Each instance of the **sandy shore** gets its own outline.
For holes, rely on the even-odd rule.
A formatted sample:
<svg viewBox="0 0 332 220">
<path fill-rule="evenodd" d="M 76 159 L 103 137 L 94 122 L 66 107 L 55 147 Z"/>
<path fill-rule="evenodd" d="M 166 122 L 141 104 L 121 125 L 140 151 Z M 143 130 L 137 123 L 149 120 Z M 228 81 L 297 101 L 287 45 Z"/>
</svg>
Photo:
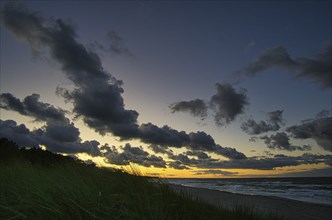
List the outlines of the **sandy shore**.
<svg viewBox="0 0 332 220">
<path fill-rule="evenodd" d="M 185 187 L 177 185 L 170 185 L 176 192 L 184 191 L 188 193 L 194 197 L 205 201 L 213 205 L 228 208 L 233 208 L 237 205 L 243 205 L 249 207 L 254 207 L 258 211 L 262 213 L 270 213 L 278 215 L 283 217 L 287 220 L 332 220 L 332 206 L 308 203 L 297 201 L 273 197 L 257 196 L 244 195 L 205 189 L 199 188 Z"/>
</svg>

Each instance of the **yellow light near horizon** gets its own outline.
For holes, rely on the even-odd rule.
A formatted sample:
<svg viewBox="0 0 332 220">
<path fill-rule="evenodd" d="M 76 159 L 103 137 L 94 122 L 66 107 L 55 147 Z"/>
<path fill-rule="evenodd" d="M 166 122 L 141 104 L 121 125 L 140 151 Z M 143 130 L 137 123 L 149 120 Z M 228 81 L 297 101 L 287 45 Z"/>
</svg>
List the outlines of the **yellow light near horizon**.
<svg viewBox="0 0 332 220">
<path fill-rule="evenodd" d="M 227 172 L 234 173 L 234 175 L 211 174 L 206 174 L 198 175 L 194 173 L 198 172 L 203 171 L 208 169 L 199 169 L 194 167 L 190 167 L 190 169 L 186 169 L 182 170 L 171 168 L 166 168 L 146 167 L 133 163 L 123 166 L 111 164 L 105 162 L 103 157 L 92 157 L 86 154 L 78 154 L 78 157 L 83 160 L 93 160 L 98 167 L 108 167 L 122 170 L 126 172 L 138 175 L 155 177 L 166 178 L 242 178 L 265 177 L 271 177 L 290 176 L 297 173 L 315 170 L 315 169 L 319 169 L 328 168 L 326 164 L 322 163 L 318 164 L 310 164 L 277 168 L 270 170 L 246 169 L 209 169 L 210 170 L 214 170 Z"/>
</svg>

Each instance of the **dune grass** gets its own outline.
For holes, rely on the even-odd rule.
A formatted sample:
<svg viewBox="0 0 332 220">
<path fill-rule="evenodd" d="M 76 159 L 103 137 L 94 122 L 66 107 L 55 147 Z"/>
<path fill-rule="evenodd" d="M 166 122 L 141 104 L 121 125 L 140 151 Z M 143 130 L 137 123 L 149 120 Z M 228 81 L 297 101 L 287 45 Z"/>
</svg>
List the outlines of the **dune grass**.
<svg viewBox="0 0 332 220">
<path fill-rule="evenodd" d="M 251 219 L 265 219 L 255 213 L 252 209 L 237 208 L 231 212 L 211 206 L 200 201 L 195 201 L 191 199 L 184 193 L 175 193 L 171 191 L 167 184 L 160 184 L 150 183 L 147 178 L 127 174 L 104 169 L 86 166 L 76 166 L 72 164 L 67 164 L 48 167 L 37 165 L 33 165 L 27 162 L 18 161 L 8 164 L 0 164 L 0 219 L 161 219 Z"/>
<path fill-rule="evenodd" d="M 44 159 L 35 164 L 36 157 L 31 157 L 31 151 L 23 157 L 31 159 L 27 160 L 20 156 L 10 160 L 0 160 L 0 219 L 4 220 L 17 219 L 49 220 L 84 219 L 94 220 L 101 219 L 112 219 L 163 220 L 170 219 L 174 220 L 213 219 L 232 219 L 236 220 L 247 219 L 271 219 L 270 217 L 266 218 L 255 213 L 253 209 L 240 207 L 236 207 L 232 210 L 224 210 L 190 198 L 185 192 L 174 193 L 167 184 L 151 182 L 149 178 L 128 174 L 124 172 L 90 166 L 57 156 L 47 155 L 51 158 L 58 158 L 62 163 L 47 164 Z"/>
</svg>

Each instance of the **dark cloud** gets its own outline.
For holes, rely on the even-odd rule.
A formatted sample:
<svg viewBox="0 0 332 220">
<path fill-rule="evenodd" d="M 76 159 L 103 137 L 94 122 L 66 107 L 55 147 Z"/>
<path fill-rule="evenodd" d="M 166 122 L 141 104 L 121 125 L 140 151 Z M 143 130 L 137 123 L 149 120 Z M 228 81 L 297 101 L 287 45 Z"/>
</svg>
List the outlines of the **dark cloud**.
<svg viewBox="0 0 332 220">
<path fill-rule="evenodd" d="M 251 135 L 255 135 L 271 131 L 278 131 L 280 128 L 280 126 L 283 122 L 283 118 L 282 116 L 283 110 L 277 110 L 275 111 L 269 112 L 267 113 L 268 117 L 268 122 L 263 121 L 257 122 L 255 120 L 251 119 L 248 120 L 241 125 L 241 129 L 245 132 Z"/>
<path fill-rule="evenodd" d="M 27 113 L 25 109 L 25 107 L 21 101 L 17 98 L 12 95 L 13 94 L 7 93 L 3 93 L 1 94 L 0 95 L 0 108 L 2 108 L 8 110 L 12 110 L 17 112 L 23 115 L 27 115 Z"/>
<path fill-rule="evenodd" d="M 216 153 L 230 159 L 240 160 L 248 158 L 243 153 L 238 151 L 234 148 L 228 147 L 223 147 L 219 145 L 217 145 L 215 150 L 215 154 Z"/>
<path fill-rule="evenodd" d="M 135 163 L 143 166 L 148 167 L 152 166 L 162 168 L 166 168 L 166 163 L 162 157 L 154 156 L 156 155 L 151 155 L 147 152 L 141 147 L 133 147 L 129 144 L 127 144 L 123 147 L 121 147 L 122 152 L 120 152 L 114 147 L 108 148 L 107 152 L 105 154 L 104 152 L 105 160 L 105 161 L 112 164 L 121 165 L 128 165 L 131 163 Z"/>
<path fill-rule="evenodd" d="M 178 161 L 173 161 L 168 163 L 168 167 L 180 170 L 188 169 L 190 168 L 182 164 L 182 162 Z"/>
<path fill-rule="evenodd" d="M 324 88 L 331 88 L 332 86 L 332 44 L 330 44 L 319 54 L 317 56 L 309 58 L 305 57 L 296 58 L 292 58 L 284 47 L 278 47 L 269 49 L 264 52 L 253 62 L 247 65 L 244 69 L 239 71 L 240 72 L 253 76 L 268 69 L 277 67 L 286 69 L 297 77 L 305 78 L 319 85 Z"/>
<path fill-rule="evenodd" d="M 45 135 L 51 138 L 60 142 L 75 142 L 80 141 L 79 137 L 80 133 L 78 128 L 75 127 L 73 123 L 67 124 L 54 123 L 50 123 L 45 126 Z"/>
<path fill-rule="evenodd" d="M 226 83 L 224 84 L 216 83 L 216 87 L 217 93 L 211 97 L 210 104 L 212 108 L 215 112 L 214 120 L 217 125 L 222 126 L 228 124 L 234 120 L 236 116 L 244 112 L 245 107 L 249 104 L 248 99 L 245 93 L 245 89 L 238 92 L 231 85 Z"/>
<path fill-rule="evenodd" d="M 270 122 L 276 124 L 281 125 L 279 124 L 283 124 L 284 118 L 283 120 L 282 113 L 283 115 L 283 110 L 275 110 L 277 111 L 268 112 L 267 114 Z"/>
<path fill-rule="evenodd" d="M 30 147 L 39 147 L 39 143 L 35 138 L 31 137 L 31 135 L 30 131 L 24 124 L 18 125 L 15 121 L 11 120 L 8 120 L 4 121 L 0 119 L 0 137 L 4 137 L 8 139 L 12 140 L 18 144 L 19 146 Z"/>
<path fill-rule="evenodd" d="M 139 132 L 137 134 L 141 141 L 145 143 L 157 145 L 162 146 L 166 148 L 170 146 L 175 147 L 186 147 L 190 149 L 197 150 L 202 150 L 216 153 L 225 157 L 233 159 L 243 159 L 247 157 L 242 153 L 233 148 L 224 147 L 217 145 L 212 137 L 204 132 L 199 131 L 197 132 L 192 132 L 188 134 L 183 131 L 178 131 L 167 126 L 159 127 L 150 123 L 146 124 L 142 124 L 139 128 Z"/>
<path fill-rule="evenodd" d="M 31 131 L 23 124 L 19 125 L 13 120 L 8 120 L 4 121 L 0 120 L 0 137 L 4 137 L 8 139 L 12 140 L 21 146 L 26 147 L 38 147 L 43 145 L 49 150 L 53 152 L 74 154 L 77 153 L 85 153 L 89 154 L 93 156 L 100 156 L 99 143 L 95 140 L 82 142 L 78 136 L 80 132 L 71 124 L 67 125 L 67 127 L 62 124 L 55 126 L 55 124 L 47 125 L 41 128 Z"/>
<path fill-rule="evenodd" d="M 279 132 L 275 134 L 270 136 L 264 136 L 260 138 L 263 140 L 264 140 L 264 142 L 268 148 L 275 150 L 282 150 L 293 151 L 298 150 L 302 151 L 311 150 L 311 146 L 305 145 L 301 146 L 297 146 L 290 144 L 289 140 L 289 136 L 284 132 Z"/>
<path fill-rule="evenodd" d="M 147 123 L 141 125 L 138 130 L 139 130 L 138 134 L 137 135 L 141 140 L 142 142 L 150 144 L 154 144 L 164 146 L 168 146 L 181 147 L 187 145 L 190 141 L 189 135 L 185 132 L 184 131 L 180 131 L 180 132 L 174 129 L 173 129 L 166 125 L 162 127 L 161 128 L 151 123 Z"/>
<path fill-rule="evenodd" d="M 194 175 L 202 175 L 211 174 L 217 176 L 234 176 L 238 174 L 238 172 L 233 172 L 221 170 L 213 169 L 206 169 L 208 170 L 203 170 L 193 171 L 194 173 Z"/>
<path fill-rule="evenodd" d="M 214 118 L 216 125 L 221 126 L 227 125 L 233 121 L 240 114 L 244 112 L 245 108 L 249 103 L 248 98 L 244 89 L 237 92 L 233 86 L 227 83 L 222 84 L 217 82 L 215 86 L 218 93 L 212 96 L 208 104 L 201 99 L 197 99 L 189 101 L 183 101 L 175 103 L 170 106 L 172 113 L 179 112 L 179 111 L 188 112 L 197 117 L 201 117 L 203 119 L 207 117 L 207 110 L 211 108 L 214 112 Z"/>
<path fill-rule="evenodd" d="M 327 113 L 326 111 L 324 116 L 322 111 L 316 119 L 306 120 L 306 122 L 302 123 L 303 124 L 291 126 L 286 129 L 286 131 L 291 133 L 292 137 L 298 139 L 307 139 L 311 138 L 311 139 L 315 140 L 316 143 L 325 150 L 330 151 L 332 151 L 332 117 L 327 116 L 328 112 Z"/>
<path fill-rule="evenodd" d="M 149 148 L 155 153 L 159 153 L 169 155 L 173 155 L 173 151 L 171 149 L 167 149 L 164 147 L 157 145 L 149 145 Z"/>
<path fill-rule="evenodd" d="M 56 108 L 50 104 L 39 101 L 41 95 L 37 94 L 33 94 L 24 98 L 22 102 L 11 94 L 9 93 L 4 93 L 0 95 L 0 108 L 15 111 L 23 115 L 29 116 L 34 118 L 39 121 L 60 121 L 65 122 L 69 120 L 65 116 L 65 111 L 59 108 Z"/>
<path fill-rule="evenodd" d="M 282 155 L 276 155 L 271 158 L 261 157 L 263 158 L 255 157 L 251 157 L 244 160 L 238 160 L 218 161 L 214 160 L 205 161 L 205 163 L 201 163 L 197 164 L 197 167 L 202 168 L 212 168 L 217 169 L 215 168 L 234 169 L 252 169 L 267 170 L 271 170 L 280 167 L 295 166 L 305 164 L 316 164 L 323 163 L 331 167 L 332 155 L 322 155 L 306 154 L 302 154 L 304 155 L 294 157 L 290 156 Z"/>
<path fill-rule="evenodd" d="M 15 3 L 10 3 L 4 5 L 1 11 L 1 21 L 3 25 L 17 37 L 26 41 L 34 48 L 46 48 L 49 52 L 52 58 L 60 64 L 61 68 L 68 79 L 71 80 L 75 87 L 71 90 L 62 87 L 57 88 L 57 93 L 73 104 L 73 113 L 82 118 L 86 124 L 97 132 L 103 135 L 110 133 L 118 137 L 122 140 L 139 139 L 143 142 L 149 144 L 153 144 L 167 147 L 171 146 L 178 147 L 186 146 L 190 148 L 201 149 L 205 149 L 211 151 L 219 149 L 219 154 L 223 153 L 220 146 L 216 146 L 213 139 L 208 135 L 203 132 L 193 133 L 188 134 L 183 131 L 178 131 L 167 126 L 159 127 L 150 123 L 138 125 L 137 121 L 138 115 L 137 111 L 125 109 L 124 101 L 122 95 L 123 91 L 122 82 L 116 79 L 108 72 L 103 67 L 99 56 L 95 53 L 89 50 L 82 44 L 77 41 L 77 35 L 74 26 L 60 19 L 46 19 L 35 13 Z M 218 94 L 212 97 L 211 103 L 214 107 L 217 113 L 218 121 L 221 122 L 224 118 L 226 122 L 233 120 L 238 113 L 242 112 L 243 106 L 246 102 L 246 96 L 241 93 L 236 93 L 234 89 L 228 84 L 225 85 L 217 84 Z M 111 32 L 110 37 L 115 45 L 121 45 L 123 41 L 115 34 Z M 44 112 L 36 112 L 36 118 L 40 117 Z M 38 97 L 33 97 L 32 101 L 38 101 Z M 20 111 L 20 107 L 16 107 L 16 111 Z M 231 153 L 224 156 L 231 157 Z"/>
<path fill-rule="evenodd" d="M 17 126 L 15 121 L 8 121 L 11 122 L 3 125 L 7 125 L 7 133 L 1 134 L 4 136 L 17 142 L 19 145 L 31 147 L 29 141 L 36 146 L 43 145 L 50 151 L 64 153 L 77 153 L 84 152 L 94 156 L 99 155 L 98 141 L 87 141 L 82 143 L 79 136 L 80 132 L 69 119 L 65 117 L 65 111 L 64 111 L 49 104 L 39 101 L 40 96 L 37 94 L 33 94 L 24 98 L 22 102 L 11 94 L 9 93 L 0 94 L 1 108 L 12 110 L 24 115 L 34 118 L 36 120 L 46 122 L 46 125 L 41 128 L 31 132 L 23 124 L 18 126 Z M 19 132 L 24 130 L 24 134 Z M 18 127 L 22 129 L 18 131 Z"/>
<path fill-rule="evenodd" d="M 289 156 L 281 154 L 274 155 L 269 153 L 267 156 L 255 156 L 240 160 L 231 159 L 227 160 L 214 159 L 209 157 L 207 158 L 195 159 L 197 158 L 190 158 L 184 154 L 173 155 L 169 158 L 174 160 L 167 165 L 176 169 L 185 169 L 190 167 L 194 167 L 204 169 L 251 169 L 266 170 L 270 170 L 281 167 L 296 166 L 306 164 L 316 164 L 323 163 L 328 166 L 332 166 L 332 155 L 316 155 L 306 153 L 300 156 Z"/>
<path fill-rule="evenodd" d="M 86 49 L 86 47 L 77 41 L 77 35 L 75 30 L 72 25 L 67 23 L 60 19 L 54 20 L 47 20 L 17 4 L 13 3 L 3 5 L 1 16 L 2 24 L 19 38 L 26 40 L 32 47 L 46 47 L 49 51 L 53 59 L 57 61 L 68 78 L 73 82 L 76 87 L 73 91 L 69 91 L 62 88 L 62 94 L 67 100 L 72 102 L 74 106 L 74 112 L 79 116 L 83 117 L 84 122 L 101 134 L 108 132 L 112 132 L 116 134 L 122 134 L 124 131 L 136 126 L 138 114 L 135 110 L 125 110 L 122 96 L 123 90 L 121 86 L 122 82 L 117 80 L 108 73 L 102 66 L 101 61 L 98 55 Z"/>
<path fill-rule="evenodd" d="M 207 159 L 208 159 L 211 157 L 204 152 L 202 151 L 187 151 L 185 154 L 189 156 L 193 156 L 197 157 L 197 158 L 202 160 Z"/>
<path fill-rule="evenodd" d="M 193 132 L 189 133 L 189 139 L 190 141 L 189 146 L 194 149 L 202 149 L 206 150 L 213 151 L 217 148 L 216 144 L 213 138 L 209 135 L 204 132 L 199 131 L 197 132 Z"/>
<path fill-rule="evenodd" d="M 194 99 L 196 100 L 187 101 L 183 101 L 171 104 L 169 107 L 172 113 L 179 112 L 188 112 L 194 116 L 195 117 L 199 117 L 202 119 L 206 118 L 207 116 L 207 112 L 208 108 L 206 104 L 203 100 L 199 99 Z"/>
<path fill-rule="evenodd" d="M 169 158 L 175 161 L 178 161 L 185 165 L 193 166 L 197 164 L 198 162 L 199 164 L 199 160 L 198 160 L 194 158 L 190 158 L 186 155 L 181 153 L 177 155 L 173 155 L 169 156 Z"/>
</svg>

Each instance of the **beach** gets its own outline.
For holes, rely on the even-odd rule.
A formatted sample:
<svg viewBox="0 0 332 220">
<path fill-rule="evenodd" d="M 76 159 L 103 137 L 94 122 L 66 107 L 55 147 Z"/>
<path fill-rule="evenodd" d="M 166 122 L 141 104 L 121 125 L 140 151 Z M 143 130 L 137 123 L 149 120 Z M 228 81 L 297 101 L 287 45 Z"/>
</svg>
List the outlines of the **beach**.
<svg viewBox="0 0 332 220">
<path fill-rule="evenodd" d="M 271 214 L 276 215 L 282 217 L 287 220 L 332 220 L 332 206 L 320 204 L 316 204 L 280 198 L 274 197 L 245 195 L 214 190 L 190 187 L 186 187 L 178 185 L 170 184 L 174 191 L 179 192 L 183 192 L 187 193 L 193 197 L 204 201 L 215 206 L 227 208 L 232 209 L 238 205 L 253 208 L 260 213 L 265 214 Z"/>
</svg>

